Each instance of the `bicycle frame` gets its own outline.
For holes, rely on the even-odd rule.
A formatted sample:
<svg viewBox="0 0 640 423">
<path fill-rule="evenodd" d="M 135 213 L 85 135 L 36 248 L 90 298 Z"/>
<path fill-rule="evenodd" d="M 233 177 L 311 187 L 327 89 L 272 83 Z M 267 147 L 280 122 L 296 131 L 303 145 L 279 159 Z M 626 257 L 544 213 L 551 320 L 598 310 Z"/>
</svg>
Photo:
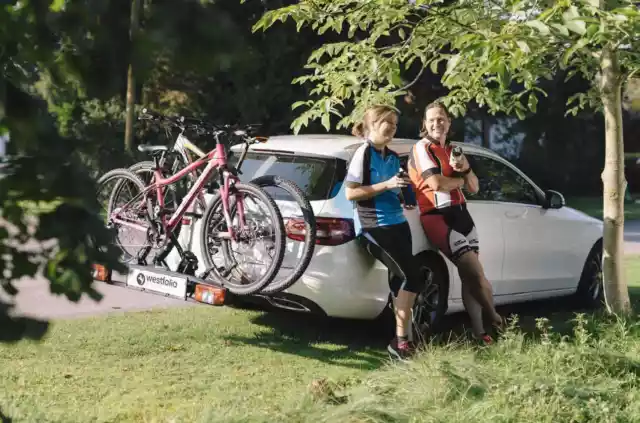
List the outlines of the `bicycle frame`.
<svg viewBox="0 0 640 423">
<path fill-rule="evenodd" d="M 189 164 L 193 162 L 189 154 L 189 151 L 199 158 L 205 157 L 208 154 L 204 152 L 187 138 L 184 134 L 184 129 L 178 135 L 171 150 L 174 152 L 178 152 L 184 161 L 185 164 Z M 248 150 L 248 145 L 246 145 L 245 149 L 241 155 L 241 159 L 236 167 L 239 170 Z M 265 142 L 269 137 L 253 137 L 252 140 L 260 142 Z"/>
<path fill-rule="evenodd" d="M 194 162 L 189 154 L 191 152 L 200 159 L 204 158 L 208 155 L 189 140 L 184 134 L 184 128 L 178 135 L 172 149 L 173 152 L 177 152 L 182 158 L 186 166 L 190 166 Z M 248 145 L 246 145 L 245 149 L 241 155 L 236 167 L 239 171 L 248 151 Z M 206 204 L 204 196 L 204 191 L 201 190 L 197 195 L 202 204 Z M 254 140 L 263 140 L 259 142 L 262 142 L 266 141 L 267 137 L 255 137 Z M 195 183 L 195 175 L 192 176 L 192 182 Z"/>
<path fill-rule="evenodd" d="M 190 165 L 195 162 L 191 159 L 189 152 L 194 153 L 200 159 L 205 158 L 207 154 L 194 145 L 186 136 L 184 136 L 182 131 L 178 136 L 171 151 L 179 153 L 183 160 L 185 165 Z M 200 200 L 201 204 L 206 204 L 203 190 L 198 192 L 197 197 Z M 197 182 L 196 175 L 190 172 L 191 178 L 190 178 L 193 183 Z M 202 212 L 204 212 L 203 208 Z M 226 154 L 225 159 L 226 161 Z"/>
<path fill-rule="evenodd" d="M 183 157 L 187 163 L 191 162 L 190 158 L 186 152 L 189 151 L 201 158 L 205 157 L 206 153 L 204 152 L 191 142 L 187 137 L 180 133 L 177 138 L 175 143 L 173 149 L 179 152 Z"/>
<path fill-rule="evenodd" d="M 176 228 L 188 209 L 199 195 L 202 195 L 202 190 L 214 171 L 222 170 L 221 174 L 222 182 L 219 188 L 222 201 L 224 215 L 228 229 L 228 233 L 220 233 L 220 236 L 236 240 L 231 220 L 229 208 L 229 196 L 231 184 L 240 180 L 226 169 L 227 163 L 224 146 L 218 142 L 216 148 L 170 177 L 164 178 L 160 170 L 156 168 L 154 172 L 154 182 L 149 185 L 133 199 L 122 207 L 125 208 L 141 196 L 146 197 L 151 191 L 155 191 L 159 208 L 163 211 L 164 205 L 164 187 L 175 183 L 193 172 L 198 168 L 207 163 L 203 172 L 198 178 L 176 210 L 167 221 L 166 216 L 161 216 L 164 233 L 171 233 Z M 137 224 L 120 219 L 116 212 L 121 209 L 113 212 L 112 220 L 117 223 L 144 231 L 148 229 Z M 243 199 L 238 194 L 237 204 L 241 230 L 245 227 Z"/>
</svg>

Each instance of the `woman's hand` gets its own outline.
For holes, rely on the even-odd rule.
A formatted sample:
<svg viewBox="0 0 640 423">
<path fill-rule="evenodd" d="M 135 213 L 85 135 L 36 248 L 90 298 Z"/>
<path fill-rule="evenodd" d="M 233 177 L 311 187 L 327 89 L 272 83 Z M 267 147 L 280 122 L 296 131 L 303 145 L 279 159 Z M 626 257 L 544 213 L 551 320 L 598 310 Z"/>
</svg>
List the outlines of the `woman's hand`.
<svg viewBox="0 0 640 423">
<path fill-rule="evenodd" d="M 408 186 L 411 182 L 408 176 L 406 176 L 400 177 L 396 175 L 391 178 L 385 182 L 387 189 L 403 188 Z"/>
<path fill-rule="evenodd" d="M 456 161 L 452 161 L 451 164 L 454 170 L 455 171 L 460 172 L 464 172 L 470 168 L 470 165 L 465 155 L 463 155 Z"/>
</svg>

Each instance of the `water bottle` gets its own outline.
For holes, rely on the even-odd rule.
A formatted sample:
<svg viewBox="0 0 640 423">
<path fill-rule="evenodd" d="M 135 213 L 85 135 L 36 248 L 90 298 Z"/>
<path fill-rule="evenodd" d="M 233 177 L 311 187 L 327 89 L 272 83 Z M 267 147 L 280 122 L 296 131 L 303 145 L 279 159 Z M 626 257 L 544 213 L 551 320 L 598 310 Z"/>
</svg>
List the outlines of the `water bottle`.
<svg viewBox="0 0 640 423">
<path fill-rule="evenodd" d="M 452 150 L 450 158 L 450 163 L 453 167 L 454 166 L 462 161 L 463 152 L 461 147 L 457 146 L 452 149 Z"/>
<path fill-rule="evenodd" d="M 415 194 L 411 188 L 411 185 L 400 189 L 405 205 L 413 206 L 417 205 Z M 396 176 L 402 178 L 408 177 L 408 173 L 401 167 Z"/>
</svg>

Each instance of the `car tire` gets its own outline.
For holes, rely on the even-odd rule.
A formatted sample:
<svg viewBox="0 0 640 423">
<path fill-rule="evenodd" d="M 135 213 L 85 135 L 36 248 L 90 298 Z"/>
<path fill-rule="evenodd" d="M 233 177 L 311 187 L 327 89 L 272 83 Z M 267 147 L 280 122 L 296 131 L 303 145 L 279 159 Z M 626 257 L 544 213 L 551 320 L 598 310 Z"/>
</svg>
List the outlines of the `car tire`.
<svg viewBox="0 0 640 423">
<path fill-rule="evenodd" d="M 417 295 L 413 310 L 414 324 L 413 322 L 414 339 L 419 339 L 422 337 L 438 332 L 448 309 L 448 303 L 450 279 L 445 261 L 437 253 L 430 251 L 425 251 L 417 255 L 417 262 L 420 263 L 420 270 L 425 279 L 426 284 L 422 291 Z"/>
<path fill-rule="evenodd" d="M 604 306 L 604 291 L 602 269 L 602 240 L 599 240 L 592 248 L 585 262 L 578 285 L 575 297 L 575 301 L 577 306 L 591 309 L 596 309 Z"/>
</svg>

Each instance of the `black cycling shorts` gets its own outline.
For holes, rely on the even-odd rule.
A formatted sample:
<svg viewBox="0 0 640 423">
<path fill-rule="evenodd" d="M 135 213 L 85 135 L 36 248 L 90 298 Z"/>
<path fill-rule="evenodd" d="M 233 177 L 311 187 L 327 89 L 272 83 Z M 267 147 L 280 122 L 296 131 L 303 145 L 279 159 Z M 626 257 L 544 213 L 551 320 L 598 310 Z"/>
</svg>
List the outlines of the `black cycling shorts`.
<svg viewBox="0 0 640 423">
<path fill-rule="evenodd" d="M 370 228 L 363 231 L 363 236 L 366 241 L 369 252 L 377 259 L 383 263 L 396 278 L 390 278 L 390 287 L 395 297 L 400 289 L 414 293 L 418 293 L 424 287 L 424 279 L 421 274 L 419 264 L 412 251 L 412 239 L 409 225 L 406 221 L 399 224 Z M 392 282 L 395 280 L 401 281 L 397 285 Z"/>
</svg>

